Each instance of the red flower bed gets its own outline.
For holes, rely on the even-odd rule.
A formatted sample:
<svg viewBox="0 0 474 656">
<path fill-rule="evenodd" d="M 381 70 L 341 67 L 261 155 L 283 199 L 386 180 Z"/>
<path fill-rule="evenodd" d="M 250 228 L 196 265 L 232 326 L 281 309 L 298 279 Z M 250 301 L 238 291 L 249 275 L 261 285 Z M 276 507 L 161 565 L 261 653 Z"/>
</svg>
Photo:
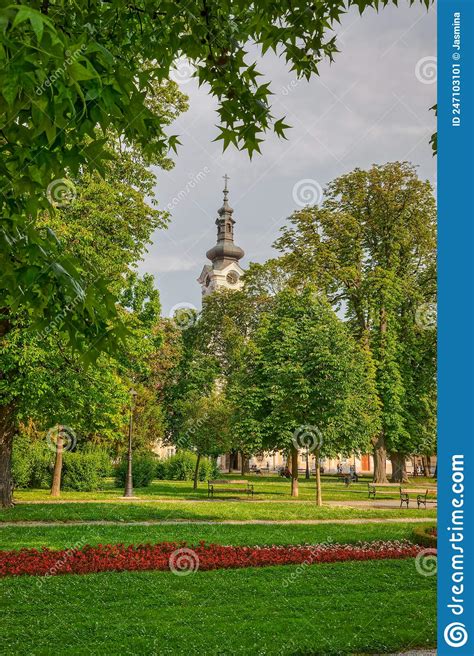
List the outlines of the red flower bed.
<svg viewBox="0 0 474 656">
<path fill-rule="evenodd" d="M 345 544 L 331 544 L 284 546 L 227 546 L 201 543 L 196 546 L 189 547 L 184 543 L 143 544 L 126 546 L 122 544 L 110 545 L 86 546 L 80 549 L 59 550 L 41 549 L 23 549 L 16 551 L 0 551 L 0 576 L 17 575 L 32 575 L 49 576 L 63 574 L 82 574 L 107 571 L 166 570 L 183 575 L 192 571 L 294 564 L 311 564 L 315 563 L 383 559 L 398 559 L 414 557 L 424 548 L 404 541 Z"/>
</svg>

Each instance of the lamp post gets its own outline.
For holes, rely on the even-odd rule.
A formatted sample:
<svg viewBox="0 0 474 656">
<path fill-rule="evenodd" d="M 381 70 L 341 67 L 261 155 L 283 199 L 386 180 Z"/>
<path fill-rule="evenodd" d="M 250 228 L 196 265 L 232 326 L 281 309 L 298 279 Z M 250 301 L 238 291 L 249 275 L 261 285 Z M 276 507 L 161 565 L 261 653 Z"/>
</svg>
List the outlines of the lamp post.
<svg viewBox="0 0 474 656">
<path fill-rule="evenodd" d="M 128 443 L 127 466 L 127 472 L 126 477 L 124 497 L 133 497 L 132 459 L 132 444 L 133 422 L 133 416 L 134 404 L 137 393 L 133 388 L 130 391 L 130 411 L 129 422 Z"/>
</svg>

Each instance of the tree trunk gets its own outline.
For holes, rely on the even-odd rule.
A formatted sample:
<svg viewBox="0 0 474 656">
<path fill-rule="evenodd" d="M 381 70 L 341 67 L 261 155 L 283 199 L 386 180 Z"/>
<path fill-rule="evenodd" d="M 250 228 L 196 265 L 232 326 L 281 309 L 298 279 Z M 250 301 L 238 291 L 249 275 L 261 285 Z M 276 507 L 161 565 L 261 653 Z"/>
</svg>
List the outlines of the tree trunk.
<svg viewBox="0 0 474 656">
<path fill-rule="evenodd" d="M 195 468 L 193 486 L 193 490 L 197 490 L 198 485 L 199 471 L 199 467 L 201 458 L 201 454 L 199 452 L 197 455 L 196 465 Z"/>
<path fill-rule="evenodd" d="M 241 453 L 241 475 L 243 476 L 248 473 L 249 473 L 249 457 L 248 459 L 242 451 Z"/>
<path fill-rule="evenodd" d="M 381 432 L 377 437 L 374 446 L 374 451 L 373 455 L 374 461 L 374 470 L 373 483 L 387 483 L 388 481 L 386 473 L 386 463 L 387 455 L 385 439 L 383 432 Z"/>
<path fill-rule="evenodd" d="M 61 427 L 58 427 L 57 439 L 56 444 L 56 454 L 53 474 L 51 490 L 51 497 L 60 497 L 61 483 L 62 470 L 63 458 L 63 440 L 61 431 Z"/>
<path fill-rule="evenodd" d="M 390 458 L 392 465 L 392 474 L 391 481 L 399 483 L 408 483 L 408 477 L 406 469 L 406 460 L 405 455 L 398 453 L 391 453 Z"/>
<path fill-rule="evenodd" d="M 298 450 L 293 445 L 291 448 L 291 496 L 295 497 L 299 497 L 298 490 Z"/>
<path fill-rule="evenodd" d="M 429 460 L 427 456 L 422 456 L 422 463 L 423 473 L 425 477 L 429 477 L 430 473 L 430 471 Z"/>
<path fill-rule="evenodd" d="M 322 506 L 322 493 L 321 482 L 320 467 L 319 462 L 320 454 L 319 449 L 315 449 L 314 453 L 316 464 L 316 506 Z"/>
<path fill-rule="evenodd" d="M 15 433 L 15 405 L 11 403 L 0 407 L 0 507 L 4 507 L 8 508 L 13 506 L 13 482 L 11 468 L 13 441 Z"/>
</svg>

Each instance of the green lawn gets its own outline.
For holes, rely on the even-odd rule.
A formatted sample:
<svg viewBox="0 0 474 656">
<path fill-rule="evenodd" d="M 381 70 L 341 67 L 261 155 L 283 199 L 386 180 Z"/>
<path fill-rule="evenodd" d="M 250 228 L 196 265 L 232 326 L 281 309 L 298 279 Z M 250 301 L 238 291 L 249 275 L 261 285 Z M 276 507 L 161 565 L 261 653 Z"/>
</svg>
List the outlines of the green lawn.
<svg viewBox="0 0 474 656">
<path fill-rule="evenodd" d="M 291 503 L 256 503 L 249 501 L 233 501 L 209 503 L 189 502 L 136 503 L 123 501 L 115 503 L 99 503 L 23 504 L 4 510 L 0 510 L 0 522 L 33 520 L 50 521 L 84 520 L 88 521 L 105 520 L 128 521 L 165 520 L 245 520 L 257 519 L 266 520 L 317 519 L 383 518 L 435 517 L 437 512 L 433 509 L 423 510 L 394 508 L 390 509 L 335 507 L 326 506 L 318 508 L 314 503 L 304 501 Z"/>
<path fill-rule="evenodd" d="M 111 572 L 87 576 L 11 577 L 0 580 L 0 594 L 3 600 L 1 653 L 70 656 L 94 654 L 165 655 L 318 655 L 397 652 L 406 648 L 435 646 L 435 578 L 420 577 L 412 559 L 404 561 L 375 561 L 203 572 L 181 577 L 169 572 Z M 156 481 L 148 488 L 136 491 L 145 502 L 128 502 L 117 499 L 123 492 L 109 485 L 100 493 L 62 493 L 66 503 L 41 503 L 51 499 L 47 490 L 18 491 L 15 498 L 25 501 L 12 509 L 0 511 L 0 544 L 2 549 L 46 546 L 57 549 L 90 544 L 186 541 L 190 546 L 201 541 L 237 545 L 290 544 L 410 539 L 415 525 L 402 522 L 407 517 L 435 518 L 436 510 L 318 507 L 313 503 L 314 481 L 300 483 L 300 500 L 290 499 L 288 481 L 253 477 L 260 502 L 230 500 L 204 503 L 205 485 L 193 496 L 190 483 Z M 60 522 L 111 520 L 120 522 L 158 520 L 253 520 L 362 519 L 360 524 L 286 525 L 235 525 L 189 524 L 104 526 L 100 524 L 68 525 Z M 325 499 L 365 499 L 366 483 L 345 487 L 339 482 L 327 478 L 324 482 Z M 1 526 L 1 521 L 55 521 L 55 526 Z M 366 518 L 400 518 L 400 523 L 378 524 L 363 523 Z M 84 498 L 94 503 L 71 503 Z"/>
<path fill-rule="evenodd" d="M 351 543 L 359 541 L 412 539 L 413 525 L 401 524 L 318 525 L 310 526 L 246 525 L 242 526 L 222 525 L 211 526 L 207 525 L 143 526 L 96 526 L 92 525 L 80 526 L 28 527 L 0 527 L 0 541 L 1 549 L 19 549 L 23 547 L 39 548 L 45 546 L 55 549 L 68 548 L 76 544 L 122 543 L 131 544 L 170 541 L 185 541 L 189 544 L 196 544 L 202 540 L 219 544 L 248 545 L 294 544 L 330 542 Z"/>
<path fill-rule="evenodd" d="M 188 481 L 163 481 L 155 480 L 149 487 L 136 489 L 135 494 L 141 498 L 168 499 L 172 498 L 189 499 L 202 499 L 207 498 L 207 482 L 200 482 L 197 492 L 192 489 L 192 483 Z M 325 501 L 334 500 L 367 500 L 367 482 L 371 481 L 370 477 L 361 478 L 359 483 L 354 483 L 347 487 L 334 476 L 323 476 L 323 495 Z M 254 483 L 255 499 L 293 500 L 290 494 L 290 481 L 276 476 L 260 476 L 252 475 L 243 478 Z M 113 479 L 107 479 L 103 490 L 95 492 L 85 492 L 63 491 L 61 497 L 66 500 L 94 499 L 101 500 L 118 498 L 123 495 L 123 489 L 114 487 Z M 27 490 L 15 491 L 15 498 L 22 501 L 43 500 L 51 499 L 49 490 Z M 313 500 L 315 496 L 315 483 L 314 478 L 307 481 L 302 477 L 299 482 L 300 499 L 307 500 Z M 380 499 L 399 499 L 399 493 L 398 486 L 380 488 Z M 434 479 L 417 478 L 410 479 L 410 483 L 405 487 L 423 488 L 427 486 L 434 487 Z M 224 478 L 237 479 L 243 477 L 234 474 L 220 476 Z M 219 491 L 219 497 L 225 497 L 234 496 L 235 494 Z"/>
<path fill-rule="evenodd" d="M 35 577 L 20 577 L 0 580 L 0 593 L 3 599 L 2 622 L 2 652 L 28 656 L 111 654 L 142 656 L 169 654 L 182 655 L 324 655 L 396 652 L 409 648 L 434 646 L 436 629 L 436 577 L 420 577 L 416 572 L 413 559 L 399 561 L 381 561 L 326 564 L 201 572 L 182 577 L 166 572 L 139 572 L 109 573 L 81 576 L 58 576 L 40 581 Z"/>
</svg>

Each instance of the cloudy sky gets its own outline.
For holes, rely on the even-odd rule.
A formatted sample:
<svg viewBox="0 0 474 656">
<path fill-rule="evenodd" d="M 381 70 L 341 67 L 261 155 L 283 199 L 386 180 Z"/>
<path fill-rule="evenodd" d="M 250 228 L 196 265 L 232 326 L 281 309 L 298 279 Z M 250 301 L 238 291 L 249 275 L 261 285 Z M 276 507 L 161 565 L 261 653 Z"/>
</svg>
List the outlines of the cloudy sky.
<svg viewBox="0 0 474 656">
<path fill-rule="evenodd" d="M 223 154 L 220 142 L 212 143 L 217 134 L 214 100 L 184 73 L 180 88 L 190 97 L 190 110 L 172 126 L 182 142 L 174 169 L 168 173 L 157 169 L 156 194 L 161 207 L 171 206 L 172 220 L 168 229 L 156 233 L 140 271 L 153 273 L 160 292 L 165 316 L 176 305 L 189 303 L 200 309 L 200 287 L 196 280 L 206 260 L 205 253 L 216 241 L 215 213 L 222 203 L 223 174 L 229 174 L 230 201 L 236 221 L 235 240 L 245 251 L 244 268 L 249 261 L 263 262 L 274 254 L 272 244 L 289 215 L 307 202 L 319 201 L 319 189 L 332 179 L 355 168 L 397 160 L 407 160 L 419 166 L 419 175 L 436 183 L 436 172 L 429 139 L 435 128 L 434 114 L 428 110 L 436 102 L 436 16 L 433 8 L 428 12 L 420 5 L 410 6 L 402 0 L 399 8 L 389 7 L 378 13 L 369 10 L 361 19 L 356 11 L 348 13 L 337 32 L 340 52 L 333 65 L 325 64 L 320 67 L 320 77 L 307 82 L 298 79 L 286 69 L 283 61 L 271 55 L 260 60 L 260 69 L 272 83 L 274 116 L 286 116 L 286 122 L 292 125 L 286 142 L 270 135 L 262 146 L 262 154 L 250 161 L 245 153 L 230 149 Z"/>
</svg>

